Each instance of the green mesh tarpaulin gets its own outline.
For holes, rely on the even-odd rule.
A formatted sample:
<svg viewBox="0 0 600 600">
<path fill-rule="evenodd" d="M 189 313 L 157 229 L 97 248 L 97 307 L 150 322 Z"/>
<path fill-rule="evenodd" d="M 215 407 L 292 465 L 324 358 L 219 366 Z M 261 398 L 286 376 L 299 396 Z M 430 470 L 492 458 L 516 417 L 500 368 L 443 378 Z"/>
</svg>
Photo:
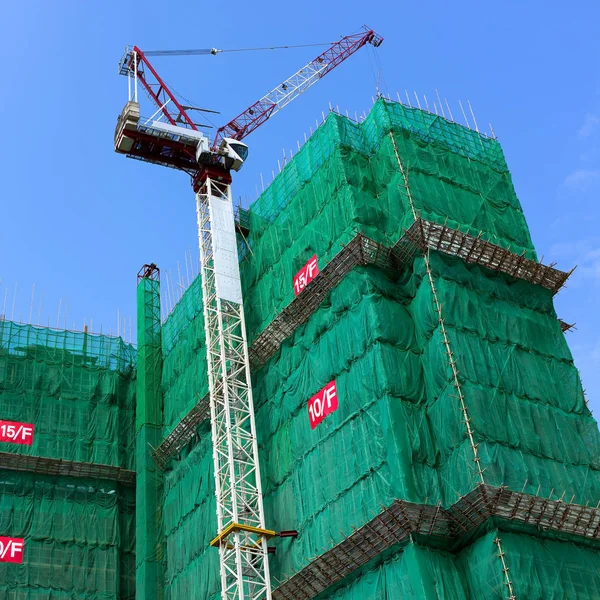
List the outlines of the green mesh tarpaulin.
<svg viewBox="0 0 600 600">
<path fill-rule="evenodd" d="M 133 465 L 135 401 L 135 350 L 118 338 L 43 328 L 0 321 L 0 419 L 35 424 L 34 440 L 32 446 L 0 443 L 0 451 L 54 459 L 103 464 L 131 469 Z M 0 536 L 24 538 L 23 564 L 0 564 L 0 597 L 12 600 L 47 599 L 126 599 L 135 597 L 135 499 L 133 491 L 109 480 L 96 480 L 1 470 L 0 475 Z"/>
<path fill-rule="evenodd" d="M 217 600 L 220 596 L 219 554 L 217 550 L 209 545 L 216 534 L 217 523 L 213 473 L 212 450 L 208 424 L 201 429 L 202 441 L 182 460 L 178 461 L 175 468 L 165 476 L 164 521 L 166 544 L 165 598 L 177 598 L 196 597 L 211 600 Z"/>
<path fill-rule="evenodd" d="M 34 442 L 32 446 L 2 444 L 2 451 L 119 466 L 131 469 L 133 465 L 133 423 L 135 408 L 135 388 L 131 384 L 135 363 L 134 349 L 119 338 L 56 330 L 0 321 L 0 412 L 2 419 L 35 424 Z"/>
<path fill-rule="evenodd" d="M 87 480 L 70 480 L 30 474 L 5 473 L 0 476 L 0 530 L 13 536 L 25 538 L 23 564 L 2 564 L 0 571 L 0 596 L 7 598 L 67 598 L 114 599 L 135 597 L 133 558 L 135 550 L 134 503 L 133 493 L 128 490 L 120 490 L 110 483 Z"/>
<path fill-rule="evenodd" d="M 600 436 L 585 402 L 578 373 L 554 311 L 550 290 L 431 250 L 427 257 L 420 254 L 393 274 L 371 266 L 353 269 L 252 377 L 267 526 L 274 529 L 297 529 L 298 539 L 273 539 L 278 552 L 270 558 L 273 581 L 285 580 L 371 519 L 396 499 L 448 507 L 482 482 L 547 497 L 555 493 L 581 505 L 595 505 L 600 499 Z M 249 338 L 251 343 L 294 298 L 293 277 L 316 253 L 320 270 L 359 232 L 389 247 L 398 242 L 416 215 L 490 241 L 520 256 L 537 260 L 529 232 L 499 142 L 422 111 L 379 100 L 361 125 L 332 113 L 249 210 L 250 235 L 241 242 L 241 267 Z M 576 539 L 550 539 L 550 534 L 491 522 L 464 539 L 441 549 L 420 538 L 367 566 L 320 596 L 339 599 L 380 598 L 509 598 L 508 583 L 500 555 L 499 538 L 516 598 L 597 598 L 597 550 Z M 163 520 L 166 540 L 165 598 L 177 599 L 196 590 L 205 598 L 219 597 L 218 552 L 207 545 L 216 534 L 210 429 L 204 422 L 193 441 L 171 463 L 165 477 Z M 206 366 L 200 282 L 195 280 L 162 328 L 165 437 L 206 392 Z M 340 407 L 312 430 L 306 402 L 335 379 Z"/>
<path fill-rule="evenodd" d="M 292 281 L 294 275 L 315 253 L 322 268 L 358 230 L 377 241 L 394 244 L 413 220 L 396 156 L 401 156 L 417 209 L 422 217 L 477 235 L 482 231 L 484 238 L 520 254 L 535 257 L 529 232 L 499 143 L 441 118 L 394 103 L 378 101 L 365 121 L 359 125 L 333 113 L 250 208 L 250 245 L 253 253 L 243 265 L 244 300 L 251 337 L 261 331 L 294 297 Z"/>
</svg>

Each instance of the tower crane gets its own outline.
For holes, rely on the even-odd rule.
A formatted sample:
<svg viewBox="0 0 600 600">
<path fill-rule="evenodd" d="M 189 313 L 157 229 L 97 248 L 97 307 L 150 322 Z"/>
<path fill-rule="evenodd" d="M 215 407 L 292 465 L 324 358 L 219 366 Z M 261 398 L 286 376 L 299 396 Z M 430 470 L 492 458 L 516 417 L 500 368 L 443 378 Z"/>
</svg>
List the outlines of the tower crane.
<svg viewBox="0 0 600 600">
<path fill-rule="evenodd" d="M 219 548 L 222 600 L 254 600 L 271 598 L 267 540 L 276 534 L 265 525 L 248 351 L 231 190 L 231 172 L 240 169 L 248 154 L 248 147 L 242 140 L 302 93 L 367 43 L 377 48 L 384 39 L 365 26 L 359 33 L 343 37 L 217 131 L 212 144 L 189 115 L 191 107 L 182 105 L 148 60 L 148 56 L 158 55 L 189 54 L 189 51 L 144 52 L 136 46 L 128 47 L 119 64 L 119 73 L 128 77 L 128 101 L 118 119 L 115 135 L 115 150 L 129 157 L 181 170 L 189 174 L 196 194 L 196 202 L 207 357 L 218 532 L 211 544 Z M 143 122 L 140 116 L 138 89 L 140 84 L 157 108 L 153 116 Z M 215 48 L 192 53 L 219 54 Z"/>
</svg>

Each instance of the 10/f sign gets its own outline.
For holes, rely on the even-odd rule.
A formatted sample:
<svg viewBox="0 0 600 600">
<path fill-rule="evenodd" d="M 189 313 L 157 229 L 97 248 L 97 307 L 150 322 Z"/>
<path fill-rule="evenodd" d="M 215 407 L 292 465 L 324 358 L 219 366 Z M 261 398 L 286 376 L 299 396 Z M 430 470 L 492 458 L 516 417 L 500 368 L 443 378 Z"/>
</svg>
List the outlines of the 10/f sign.
<svg viewBox="0 0 600 600">
<path fill-rule="evenodd" d="M 0 537 L 0 562 L 23 564 L 23 555 L 24 539 L 20 538 Z"/>
<path fill-rule="evenodd" d="M 0 442 L 7 442 L 19 444 L 32 445 L 34 432 L 34 425 L 10 421 L 0 420 Z"/>
<path fill-rule="evenodd" d="M 316 253 L 294 277 L 294 292 L 297 297 L 303 289 L 317 276 L 319 272 Z"/>
<path fill-rule="evenodd" d="M 338 409 L 338 399 L 335 380 L 328 384 L 308 401 L 308 405 L 309 419 L 312 430 L 316 428 L 326 416 Z"/>
</svg>

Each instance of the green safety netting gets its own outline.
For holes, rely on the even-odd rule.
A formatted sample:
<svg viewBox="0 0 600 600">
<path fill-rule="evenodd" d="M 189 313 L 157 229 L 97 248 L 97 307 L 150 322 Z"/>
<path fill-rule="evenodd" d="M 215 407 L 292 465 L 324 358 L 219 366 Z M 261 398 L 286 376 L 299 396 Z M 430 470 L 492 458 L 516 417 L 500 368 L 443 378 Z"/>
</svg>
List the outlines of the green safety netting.
<svg viewBox="0 0 600 600">
<path fill-rule="evenodd" d="M 384 561 L 359 571 L 354 579 L 338 589 L 321 594 L 317 599 L 344 600 L 395 600 L 399 598 L 458 600 L 472 599 L 491 600 L 509 597 L 508 580 L 517 598 L 532 600 L 588 599 L 600 597 L 600 553 L 597 549 L 583 548 L 572 543 L 543 540 L 523 534 L 508 533 L 492 529 L 466 548 L 452 553 L 412 543 Z M 500 538 L 506 561 L 510 566 L 507 579 L 503 572 L 495 540 Z"/>
<path fill-rule="evenodd" d="M 134 555 L 133 492 L 104 483 L 4 472 L 0 497 L 1 533 L 26 537 L 27 562 L 0 569 L 0 588 L 7 598 L 133 598 L 136 567 L 138 594 L 156 598 L 219 597 L 218 552 L 207 545 L 216 533 L 210 430 L 205 423 L 199 431 L 200 442 L 182 452 L 163 479 L 150 453 L 206 392 L 206 366 L 200 283 L 197 278 L 161 329 L 158 282 L 144 279 L 138 289 L 138 353 L 117 338 L 0 322 L 0 417 L 36 424 L 34 446 L 1 445 L 3 451 L 135 468 L 138 477 L 137 526 L 139 556 Z M 479 482 L 449 366 L 424 258 L 418 257 L 394 278 L 374 268 L 357 268 L 334 289 L 323 304 L 254 377 L 267 526 L 300 531 L 298 540 L 277 540 L 278 554 L 271 559 L 274 577 L 290 575 L 396 498 L 449 505 Z M 498 142 L 432 115 L 380 99 L 361 125 L 332 114 L 250 209 L 250 235 L 242 269 L 249 338 L 254 339 L 293 298 L 292 276 L 316 253 L 321 269 L 358 231 L 388 245 L 395 243 L 413 219 L 405 184 L 407 180 L 418 214 L 535 258 L 529 232 Z M 582 505 L 600 498 L 599 429 L 585 405 L 578 374 L 554 313 L 550 291 L 433 252 L 430 258 L 433 287 L 443 308 L 443 317 L 487 483 L 544 495 L 563 491 Z M 464 549 L 447 552 L 411 545 L 382 564 L 360 573 L 332 598 L 499 597 L 506 587 L 492 531 Z M 515 531 L 500 533 L 519 598 L 597 597 L 597 551 L 570 542 L 539 539 Z M 335 377 L 341 407 L 312 431 L 308 422 L 306 400 Z"/>
<path fill-rule="evenodd" d="M 486 483 L 546 495 L 559 490 L 575 496 L 579 504 L 595 501 L 600 497 L 600 437 L 597 424 L 586 406 L 578 373 L 554 312 L 550 292 L 544 288 L 491 273 L 477 266 L 468 266 L 458 259 L 432 254 L 431 268 L 451 347 L 456 360 L 462 390 L 483 463 Z M 456 475 L 456 454 L 469 445 L 450 372 L 429 283 L 425 279 L 424 260 L 418 259 L 414 268 L 421 281 L 411 305 L 419 348 L 423 351 L 423 365 L 429 406 L 428 413 L 434 427 L 440 453 L 438 460 L 441 477 L 447 482 L 443 503 L 450 502 L 454 491 L 465 493 Z"/>
<path fill-rule="evenodd" d="M 509 597 L 506 578 L 502 570 L 495 541 L 499 536 L 509 569 L 508 574 L 516 597 L 534 600 L 555 600 L 570 599 L 587 600 L 600 597 L 600 552 L 596 549 L 578 545 L 567 541 L 562 542 L 534 537 L 524 534 L 518 534 L 492 530 L 459 553 L 459 567 L 471 598 L 493 599 Z"/>
<path fill-rule="evenodd" d="M 321 600 L 327 598 L 333 600 L 361 600 L 365 599 L 382 600 L 395 600 L 401 598 L 410 598 L 416 600 L 438 599 L 443 600 L 467 600 L 471 598 L 487 598 L 483 595 L 469 595 L 455 555 L 445 551 L 424 547 L 411 543 L 406 548 L 374 567 L 360 571 L 354 579 L 346 585 L 334 591 L 329 591 L 317 597 Z M 503 598 L 501 594 L 491 598 Z M 491 555 L 487 558 L 491 563 Z"/>
<path fill-rule="evenodd" d="M 205 422 L 198 432 L 200 440 L 188 454 L 185 450 L 183 456 L 174 461 L 173 468 L 164 477 L 163 521 L 165 552 L 165 569 L 164 592 L 166 599 L 200 597 L 209 600 L 220 598 L 219 551 L 209 545 L 217 532 L 216 505 L 214 491 L 212 447 L 209 424 Z M 162 327 L 162 349 L 164 360 L 162 374 L 164 405 L 164 436 L 168 435 L 176 424 L 207 392 L 207 376 L 205 338 L 203 323 L 201 281 L 196 277 Z"/>
<path fill-rule="evenodd" d="M 396 154 L 400 156 L 412 193 L 416 209 L 423 218 L 443 223 L 481 237 L 534 259 L 535 254 L 528 229 L 498 142 L 428 113 L 380 100 L 375 105 L 366 120 L 359 125 L 332 113 L 249 210 L 250 232 L 248 240 L 252 253 L 243 264 L 244 297 L 250 338 L 260 332 L 294 297 L 292 281 L 298 270 L 316 253 L 321 268 L 359 231 L 378 241 L 393 245 L 413 220 Z"/>
<path fill-rule="evenodd" d="M 359 267 L 346 276 L 312 315 L 253 376 L 265 509 L 269 528 L 299 530 L 296 540 L 274 540 L 279 551 L 269 560 L 276 580 L 293 574 L 397 498 L 447 506 L 480 483 L 432 294 L 437 294 L 487 484 L 543 495 L 564 491 L 578 503 L 597 502 L 600 497 L 600 441 L 597 424 L 586 407 L 579 377 L 553 308 L 550 291 L 432 251 L 429 260 L 431 282 L 422 255 L 394 276 L 373 268 Z M 361 125 L 332 114 L 249 210 L 250 234 L 241 265 L 249 339 L 253 340 L 294 297 L 292 278 L 314 253 L 322 267 L 359 232 L 387 245 L 395 243 L 414 219 L 406 189 L 407 180 L 416 211 L 424 218 L 443 223 L 535 259 L 529 231 L 498 142 L 428 113 L 379 100 Z M 173 463 L 164 480 L 165 597 L 175 599 L 197 588 L 209 599 L 218 594 L 218 555 L 206 545 L 216 533 L 209 426 L 204 423 L 198 444 L 192 444 Z M 384 564 L 362 571 L 332 598 L 504 598 L 506 585 L 492 531 L 462 550 L 440 551 L 411 544 Z M 163 326 L 163 384 L 165 436 L 207 391 L 200 280 L 196 279 Z M 540 540 L 515 531 L 502 534 L 516 585 L 529 591 L 517 596 L 535 598 L 594 597 L 595 579 L 585 593 L 573 567 L 556 568 L 562 552 L 594 565 L 598 552 L 571 542 Z M 313 431 L 308 423 L 307 400 L 335 378 L 340 407 Z M 524 583 L 536 555 L 543 584 Z"/>
<path fill-rule="evenodd" d="M 164 397 L 164 419 L 165 435 L 169 433 L 177 423 L 208 391 L 206 353 L 202 301 L 201 280 L 198 276 L 187 290 L 162 328 L 162 347 L 164 359 L 162 382 Z"/>
<path fill-rule="evenodd" d="M 206 422 L 199 431 L 200 441 L 183 459 L 177 461 L 173 469 L 165 476 L 164 521 L 166 544 L 166 560 L 165 599 L 191 598 L 197 597 L 209 600 L 217 600 L 220 596 L 219 551 L 209 545 L 217 533 L 216 504 L 214 490 L 212 447 L 209 426 Z"/>
<path fill-rule="evenodd" d="M 301 327 L 254 378 L 266 508 L 275 528 L 297 528 L 301 534 L 290 548 L 274 557 L 274 574 L 291 574 L 307 562 L 306 558 L 319 554 L 325 540 L 338 542 L 395 498 L 448 505 L 478 484 L 472 453 L 440 333 L 428 280 L 424 280 L 424 261 L 420 257 L 398 282 L 390 280 L 380 271 L 371 268 L 355 269 L 334 290 L 305 326 Z M 463 391 L 485 471 L 485 483 L 547 496 L 554 490 L 574 495 L 582 505 L 600 497 L 600 438 L 595 420 L 585 406 L 578 375 L 553 310 L 548 290 L 492 274 L 447 257 L 431 254 L 431 266 L 461 378 Z M 341 407 L 314 430 L 310 429 L 306 400 L 335 377 Z"/>
<path fill-rule="evenodd" d="M 135 396 L 134 375 L 136 355 L 132 346 L 123 342 L 121 338 L 58 330 L 19 324 L 0 320 L 0 418 L 8 420 L 35 424 L 34 442 L 32 446 L 1 444 L 1 451 L 133 468 Z"/>
<path fill-rule="evenodd" d="M 0 474 L 0 531 L 5 535 L 24 538 L 23 564 L 2 564 L 0 570 L 0 597 L 17 600 L 57 598 L 101 600 L 135 598 L 135 571 L 134 564 L 135 542 L 134 496 L 132 490 L 121 489 L 110 482 L 42 476 L 28 473 L 5 472 Z"/>
<path fill-rule="evenodd" d="M 35 424 L 34 442 L 31 446 L 0 443 L 0 451 L 56 459 L 97 463 L 133 469 L 134 460 L 135 390 L 135 350 L 119 338 L 53 329 L 0 321 L 0 419 Z M 135 501 L 133 491 L 113 482 L 2 471 L 0 475 L 0 535 L 25 538 L 23 565 L 2 564 L 0 570 L 0 596 L 12 600 L 59 598 L 100 600 L 135 598 Z"/>
</svg>

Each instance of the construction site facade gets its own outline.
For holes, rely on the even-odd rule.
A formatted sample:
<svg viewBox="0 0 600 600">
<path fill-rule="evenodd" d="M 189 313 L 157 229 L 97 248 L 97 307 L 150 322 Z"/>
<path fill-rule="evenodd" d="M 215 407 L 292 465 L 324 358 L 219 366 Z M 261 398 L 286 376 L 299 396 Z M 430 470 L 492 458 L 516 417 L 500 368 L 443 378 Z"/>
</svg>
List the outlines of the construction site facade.
<svg viewBox="0 0 600 600">
<path fill-rule="evenodd" d="M 355 599 L 600 599 L 600 436 L 552 300 L 570 274 L 539 262 L 499 141 L 428 112 L 380 99 L 360 124 L 332 112 L 242 217 L 238 242 L 266 522 L 271 531 L 296 531 L 296 536 L 272 538 L 269 559 L 274 599 Z M 0 536 L 23 541 L 21 560 L 0 563 L 0 597 L 12 600 L 71 599 L 215 600 L 221 597 L 218 551 L 210 542 L 218 535 L 201 281 L 195 278 L 167 317 L 162 319 L 160 270 L 151 264 L 140 271 L 137 284 L 137 348 L 116 337 L 70 332 L 0 321 L 0 420 L 34 426 L 29 443 L 0 442 Z"/>
</svg>

